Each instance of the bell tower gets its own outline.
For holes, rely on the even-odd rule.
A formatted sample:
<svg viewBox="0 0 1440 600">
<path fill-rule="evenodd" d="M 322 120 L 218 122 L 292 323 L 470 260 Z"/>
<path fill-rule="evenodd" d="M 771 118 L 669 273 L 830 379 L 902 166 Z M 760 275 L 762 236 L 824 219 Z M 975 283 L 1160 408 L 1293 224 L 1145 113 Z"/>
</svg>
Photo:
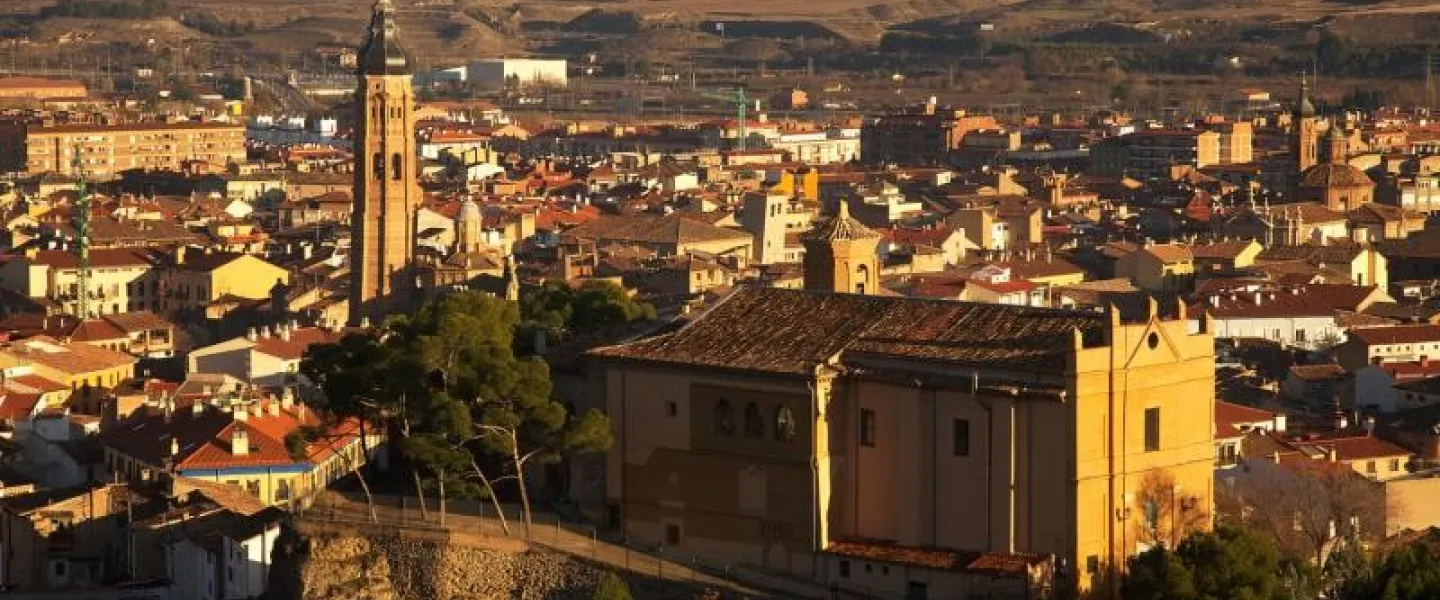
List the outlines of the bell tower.
<svg viewBox="0 0 1440 600">
<path fill-rule="evenodd" d="M 1294 114 L 1294 128 L 1295 134 L 1293 140 L 1294 150 L 1297 163 L 1297 173 L 1302 173 L 1318 164 L 1319 141 L 1319 133 L 1315 107 L 1311 101 L 1308 80 L 1302 75 L 1299 98 Z"/>
<path fill-rule="evenodd" d="M 804 288 L 808 290 L 838 293 L 875 294 L 879 287 L 880 268 L 877 249 L 882 236 L 851 217 L 846 199 L 841 199 L 835 216 L 800 236 L 806 250 L 803 259 Z"/>
<path fill-rule="evenodd" d="M 355 326 L 368 319 L 376 323 L 389 313 L 404 310 L 417 293 L 413 265 L 416 210 L 422 198 L 416 179 L 417 163 L 414 134 L 414 97 L 411 81 L 413 63 L 400 42 L 395 20 L 395 9 L 390 0 L 376 0 L 367 36 L 358 54 L 354 155 L 355 159 L 351 246 L 350 321 Z"/>
</svg>

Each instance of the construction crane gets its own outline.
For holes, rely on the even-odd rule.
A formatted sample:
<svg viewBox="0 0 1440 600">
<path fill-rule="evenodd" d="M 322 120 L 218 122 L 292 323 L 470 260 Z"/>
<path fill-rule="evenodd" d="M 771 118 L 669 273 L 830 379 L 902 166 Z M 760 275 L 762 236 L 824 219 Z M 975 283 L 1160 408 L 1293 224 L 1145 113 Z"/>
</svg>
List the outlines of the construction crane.
<svg viewBox="0 0 1440 600">
<path fill-rule="evenodd" d="M 78 262 L 78 316 L 82 321 L 89 318 L 90 280 L 89 237 L 88 233 L 90 216 L 90 193 L 82 170 L 81 147 L 76 145 L 73 152 L 73 169 L 76 176 L 77 198 L 73 220 L 75 231 L 75 246 Z"/>
<path fill-rule="evenodd" d="M 735 148 L 740 151 L 745 151 L 748 136 L 747 127 L 747 108 L 750 100 L 747 95 L 744 87 L 737 88 L 724 93 L 703 93 L 703 97 L 722 100 L 733 103 L 736 108 L 736 116 L 738 124 L 738 141 Z"/>
</svg>

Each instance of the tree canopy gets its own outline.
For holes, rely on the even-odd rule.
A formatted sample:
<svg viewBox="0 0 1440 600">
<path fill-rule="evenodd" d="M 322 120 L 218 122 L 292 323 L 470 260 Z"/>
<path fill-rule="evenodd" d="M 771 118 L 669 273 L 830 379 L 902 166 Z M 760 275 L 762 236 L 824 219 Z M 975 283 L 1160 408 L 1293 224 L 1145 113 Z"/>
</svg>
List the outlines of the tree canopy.
<svg viewBox="0 0 1440 600">
<path fill-rule="evenodd" d="M 634 321 L 655 319 L 656 313 L 652 305 L 634 299 L 622 288 L 606 281 L 590 281 L 576 287 L 560 282 L 551 282 L 522 292 L 520 306 L 524 327 L 520 341 L 523 345 L 530 343 L 535 331 L 543 331 L 550 340 L 562 340 L 577 336 L 605 336 Z"/>
<path fill-rule="evenodd" d="M 317 407 L 340 417 L 356 417 L 385 426 L 412 467 L 418 493 L 423 494 L 422 479 L 428 479 L 443 501 L 449 495 L 493 495 L 492 483 L 502 477 L 516 480 L 529 523 L 529 503 L 522 472 L 530 460 L 553 461 L 567 453 L 605 450 L 611 443 L 608 419 L 597 410 L 574 416 L 565 404 L 553 397 L 548 365 L 537 358 L 519 358 L 514 351 L 514 336 L 521 323 L 517 304 L 475 292 L 459 292 L 431 301 L 412 314 L 394 316 L 378 331 L 347 336 L 337 343 L 312 346 L 300 368 L 323 391 Z M 479 458 L 485 455 L 507 458 L 510 472 L 498 478 L 482 472 Z"/>
<path fill-rule="evenodd" d="M 1281 563 L 1278 551 L 1268 539 L 1245 529 L 1222 528 L 1214 532 L 1196 533 L 1186 538 L 1173 552 L 1162 547 L 1156 547 L 1131 559 L 1128 574 L 1122 586 L 1122 597 L 1126 600 L 1279 600 L 1289 597 L 1280 577 L 1279 567 Z"/>
</svg>

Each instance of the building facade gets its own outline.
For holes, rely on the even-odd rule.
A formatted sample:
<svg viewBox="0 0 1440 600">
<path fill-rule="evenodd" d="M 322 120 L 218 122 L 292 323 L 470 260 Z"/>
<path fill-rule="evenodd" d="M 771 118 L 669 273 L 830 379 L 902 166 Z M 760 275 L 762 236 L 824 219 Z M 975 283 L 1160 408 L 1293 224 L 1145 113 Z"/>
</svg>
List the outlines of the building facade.
<svg viewBox="0 0 1440 600">
<path fill-rule="evenodd" d="M 1155 541 L 1154 534 L 1178 522 L 1208 527 L 1213 477 L 1213 338 L 1205 326 L 1190 333 L 1182 310 L 1178 318 L 1162 318 L 1154 305 L 1142 316 L 834 293 L 743 287 L 678 332 L 596 351 L 616 440 L 606 465 L 609 519 L 629 537 L 715 561 L 756 564 L 840 586 L 858 587 L 849 562 L 858 554 L 897 556 L 919 549 L 989 554 L 1024 563 L 1046 555 L 1056 560 L 1056 577 L 1085 588 Z M 891 582 L 900 593 L 990 593 L 918 565 L 910 565 Z M 1165 494 L 1177 511 L 1197 511 L 1163 524 L 1146 516 L 1148 481 L 1168 481 Z"/>
<path fill-rule="evenodd" d="M 114 176 L 122 171 L 135 169 L 179 171 L 184 163 L 198 161 L 217 166 L 245 162 L 245 127 L 239 124 L 194 122 L 94 124 L 57 124 L 14 122 L 0 126 L 0 164 L 5 169 L 33 174 L 54 173 L 73 175 L 77 160 L 84 175 L 92 177 Z"/>
</svg>

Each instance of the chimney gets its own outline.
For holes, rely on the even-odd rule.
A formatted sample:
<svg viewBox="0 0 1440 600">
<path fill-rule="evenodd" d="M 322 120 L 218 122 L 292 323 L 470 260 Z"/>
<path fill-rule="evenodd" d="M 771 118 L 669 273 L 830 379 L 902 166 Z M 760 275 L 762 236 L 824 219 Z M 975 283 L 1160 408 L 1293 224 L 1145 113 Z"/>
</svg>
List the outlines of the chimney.
<svg viewBox="0 0 1440 600">
<path fill-rule="evenodd" d="M 196 400 L 192 405 L 192 418 L 198 418 L 204 415 L 205 406 L 203 402 Z"/>
<path fill-rule="evenodd" d="M 1272 428 L 1275 433 L 1284 433 L 1287 425 L 1287 416 L 1282 413 L 1277 413 L 1273 416 L 1272 423 Z"/>
<path fill-rule="evenodd" d="M 287 386 L 282 390 L 280 398 L 280 408 L 287 410 L 291 409 L 294 405 L 294 397 L 292 389 Z"/>
<path fill-rule="evenodd" d="M 1374 416 L 1366 416 L 1363 420 L 1363 425 L 1368 435 L 1372 437 L 1375 433 L 1376 425 L 1376 420 Z"/>
<path fill-rule="evenodd" d="M 252 326 L 247 329 L 246 338 L 249 341 L 256 341 L 258 337 L 258 333 L 256 328 Z"/>
<path fill-rule="evenodd" d="M 180 446 L 177 438 L 172 435 L 170 442 L 170 456 L 175 457 L 180 453 Z"/>
<path fill-rule="evenodd" d="M 244 407 L 237 406 L 232 409 L 232 416 L 235 421 L 244 422 L 248 420 L 248 410 Z"/>
<path fill-rule="evenodd" d="M 175 250 L 173 256 L 175 264 L 184 264 L 186 251 L 186 246 L 182 245 L 178 245 Z"/>
<path fill-rule="evenodd" d="M 1257 291 L 1254 294 L 1254 304 L 1257 306 L 1261 306 L 1264 299 L 1264 296 L 1263 292 Z"/>
<path fill-rule="evenodd" d="M 231 442 L 231 450 L 233 455 L 238 456 L 242 456 L 248 454 L 249 450 L 248 436 L 244 428 L 237 427 L 232 431 Z"/>
<path fill-rule="evenodd" d="M 1334 463 L 1332 462 L 1337 462 L 1338 458 L 1337 453 L 1334 447 L 1327 447 L 1325 452 L 1328 461 Z"/>
<path fill-rule="evenodd" d="M 1278 464 L 1280 463 L 1280 454 L 1277 450 L 1271 453 L 1271 459 L 1273 463 Z"/>
<path fill-rule="evenodd" d="M 280 408 L 280 403 L 272 399 L 267 405 L 267 414 L 272 417 L 279 416 Z"/>
<path fill-rule="evenodd" d="M 281 340 L 289 342 L 291 338 L 291 330 L 288 323 L 280 326 L 279 329 L 279 336 Z"/>
<path fill-rule="evenodd" d="M 262 339 L 267 339 L 272 336 L 270 336 L 270 327 L 266 326 L 259 328 L 259 337 Z"/>
</svg>

